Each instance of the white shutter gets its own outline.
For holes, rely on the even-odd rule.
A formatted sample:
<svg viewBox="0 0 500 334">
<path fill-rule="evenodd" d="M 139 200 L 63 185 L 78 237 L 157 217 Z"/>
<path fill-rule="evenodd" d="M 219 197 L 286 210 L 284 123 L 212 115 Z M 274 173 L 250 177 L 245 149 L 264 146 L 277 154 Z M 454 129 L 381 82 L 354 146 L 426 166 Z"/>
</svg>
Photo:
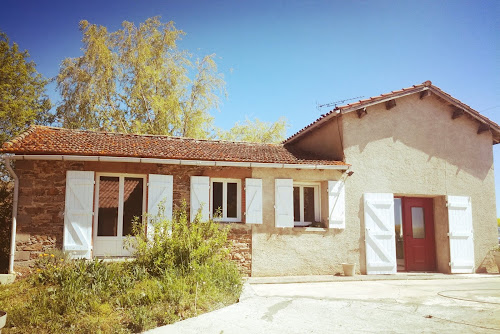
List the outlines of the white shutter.
<svg viewBox="0 0 500 334">
<path fill-rule="evenodd" d="M 173 176 L 171 175 L 150 174 L 148 184 L 148 235 L 153 229 L 154 220 L 158 214 L 160 204 L 164 205 L 164 218 L 168 220 L 172 220 L 173 192 Z"/>
<path fill-rule="evenodd" d="M 293 202 L 293 179 L 275 179 L 275 227 L 294 227 Z"/>
<path fill-rule="evenodd" d="M 329 227 L 332 228 L 345 229 L 345 185 L 343 181 L 328 181 L 328 192 L 329 214 Z"/>
<path fill-rule="evenodd" d="M 93 202 L 94 192 L 94 172 L 90 171 L 67 171 L 66 184 L 64 223 L 63 250 L 71 253 L 71 257 L 91 259 Z"/>
<path fill-rule="evenodd" d="M 472 214 L 470 197 L 460 196 L 448 196 L 447 198 L 449 226 L 450 260 L 451 273 L 474 273 L 475 266 L 474 259 L 474 246 L 473 237 Z"/>
<path fill-rule="evenodd" d="M 366 258 L 367 274 L 395 274 L 397 270 L 395 246 L 394 202 L 393 194 L 387 193 L 364 193 L 364 218 L 365 230 Z"/>
<path fill-rule="evenodd" d="M 201 207 L 201 217 L 202 221 L 207 221 L 209 218 L 209 200 L 210 194 L 209 177 L 205 176 L 191 176 L 190 203 L 190 218 L 192 222 Z"/>
<path fill-rule="evenodd" d="M 258 179 L 246 178 L 245 183 L 246 211 L 246 223 L 251 224 L 263 224 L 262 201 L 262 180 Z"/>
</svg>

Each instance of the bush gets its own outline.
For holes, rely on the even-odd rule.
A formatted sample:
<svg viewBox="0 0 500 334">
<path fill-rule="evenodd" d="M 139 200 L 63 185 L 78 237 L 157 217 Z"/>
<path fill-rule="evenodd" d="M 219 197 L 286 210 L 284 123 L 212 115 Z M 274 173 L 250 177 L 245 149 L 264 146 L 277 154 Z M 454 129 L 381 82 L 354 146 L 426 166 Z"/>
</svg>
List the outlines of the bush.
<svg viewBox="0 0 500 334">
<path fill-rule="evenodd" d="M 162 275 L 166 272 L 179 271 L 184 274 L 206 265 L 211 265 L 225 261 L 229 253 L 229 245 L 227 239 L 227 235 L 229 231 L 229 226 L 222 228 L 211 219 L 203 222 L 199 212 L 192 222 L 188 222 L 186 204 L 184 201 L 180 208 L 174 212 L 172 222 L 164 218 L 164 207 L 160 205 L 158 216 L 147 217 L 151 222 L 152 230 L 146 232 L 145 222 L 134 224 L 134 237 L 130 237 L 127 241 L 128 246 L 133 252 L 136 264 L 143 267 L 151 274 L 156 276 Z"/>
<path fill-rule="evenodd" d="M 129 239 L 128 244 L 135 249 L 136 260 L 126 262 L 105 262 L 101 260 L 71 260 L 65 253 L 55 250 L 41 254 L 37 260 L 34 273 L 26 279 L 10 285 L 0 286 L 0 306 L 9 313 L 6 333 L 91 333 L 102 332 L 121 333 L 140 332 L 161 325 L 170 323 L 236 302 L 241 291 L 242 283 L 235 264 L 228 259 L 227 228 L 220 228 L 214 221 L 203 222 L 197 217 L 192 223 L 188 222 L 185 204 L 176 212 L 172 221 L 167 221 L 161 213 L 153 218 L 155 226 L 148 239 L 138 223 L 136 227 L 137 237 Z"/>
<path fill-rule="evenodd" d="M 6 182 L 0 179 L 0 273 L 7 273 L 8 269 L 8 265 L 9 261 L 11 232 L 12 214 L 12 183 Z"/>
</svg>

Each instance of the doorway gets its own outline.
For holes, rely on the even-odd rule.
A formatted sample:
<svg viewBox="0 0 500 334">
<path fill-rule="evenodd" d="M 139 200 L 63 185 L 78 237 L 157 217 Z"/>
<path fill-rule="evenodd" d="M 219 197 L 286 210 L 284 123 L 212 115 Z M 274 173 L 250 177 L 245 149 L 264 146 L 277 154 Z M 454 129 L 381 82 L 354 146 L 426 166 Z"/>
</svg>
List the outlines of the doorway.
<svg viewBox="0 0 500 334">
<path fill-rule="evenodd" d="M 137 221 L 142 221 L 145 205 L 146 178 L 142 175 L 118 174 L 97 174 L 95 207 L 97 212 L 94 217 L 94 243 L 93 256 L 127 256 L 131 255 L 130 251 L 126 248 L 125 241 L 127 238 L 133 236 L 134 232 L 133 224 Z"/>
<path fill-rule="evenodd" d="M 398 271 L 435 271 L 436 267 L 435 241 L 434 234 L 434 225 L 433 198 L 400 197 L 394 199 L 396 243 L 396 254 L 398 267 Z"/>
</svg>

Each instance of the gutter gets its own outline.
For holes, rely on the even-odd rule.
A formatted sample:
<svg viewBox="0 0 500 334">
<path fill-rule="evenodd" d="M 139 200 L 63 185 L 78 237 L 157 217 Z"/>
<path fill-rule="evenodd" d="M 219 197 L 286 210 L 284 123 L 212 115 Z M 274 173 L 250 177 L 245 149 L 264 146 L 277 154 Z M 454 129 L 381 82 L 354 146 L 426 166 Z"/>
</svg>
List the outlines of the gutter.
<svg viewBox="0 0 500 334">
<path fill-rule="evenodd" d="M 63 161 L 113 162 L 146 163 L 176 165 L 205 166 L 243 167 L 258 168 L 278 168 L 301 169 L 332 170 L 345 170 L 349 169 L 350 165 L 332 165 L 310 164 L 297 164 L 275 163 L 240 162 L 222 161 L 194 160 L 172 159 L 145 158 L 125 157 L 101 156 L 85 156 L 63 155 L 13 155 L 9 156 L 4 156 L 4 160 L 40 160 Z M 11 175 L 15 175 L 13 171 L 12 170 Z M 18 179 L 16 175 L 14 179 Z"/>
<path fill-rule="evenodd" d="M 10 163 L 12 157 L 7 156 L 3 156 L 3 160 L 5 161 L 5 165 L 9 173 L 14 179 L 14 190 L 12 218 L 11 235 L 11 240 L 9 262 L 9 266 L 8 273 L 13 275 L 14 271 L 14 262 L 16 247 L 16 240 L 17 218 L 18 199 L 19 189 L 19 181 L 18 177 L 15 173 Z"/>
</svg>

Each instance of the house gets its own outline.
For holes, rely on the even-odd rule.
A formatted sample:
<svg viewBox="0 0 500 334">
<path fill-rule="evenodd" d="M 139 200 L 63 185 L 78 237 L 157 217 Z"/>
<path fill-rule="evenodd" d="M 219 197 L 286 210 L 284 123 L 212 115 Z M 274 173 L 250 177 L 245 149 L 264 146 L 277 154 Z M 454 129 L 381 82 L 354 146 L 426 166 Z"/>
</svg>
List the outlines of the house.
<svg viewBox="0 0 500 334">
<path fill-rule="evenodd" d="M 189 139 L 163 136 L 121 134 L 35 126 L 2 147 L 7 166 L 13 163 L 18 197 L 13 214 L 16 234 L 12 265 L 21 266 L 48 248 L 61 248 L 81 257 L 130 255 L 123 245 L 124 236 L 130 234 L 130 218 L 145 213 L 156 214 L 159 202 L 164 201 L 168 218 L 184 198 L 189 205 L 192 218 L 199 209 L 204 218 L 212 217 L 219 207 L 222 213 L 221 223 L 231 224 L 230 239 L 235 241 L 232 256 L 247 276 L 332 274 L 339 272 L 343 262 L 356 263 L 361 273 L 390 274 L 400 271 L 434 271 L 446 273 L 469 273 L 486 270 L 489 266 L 488 249 L 497 244 L 492 145 L 500 142 L 500 127 L 474 110 L 428 82 L 336 108 L 278 145 Z"/>
</svg>

